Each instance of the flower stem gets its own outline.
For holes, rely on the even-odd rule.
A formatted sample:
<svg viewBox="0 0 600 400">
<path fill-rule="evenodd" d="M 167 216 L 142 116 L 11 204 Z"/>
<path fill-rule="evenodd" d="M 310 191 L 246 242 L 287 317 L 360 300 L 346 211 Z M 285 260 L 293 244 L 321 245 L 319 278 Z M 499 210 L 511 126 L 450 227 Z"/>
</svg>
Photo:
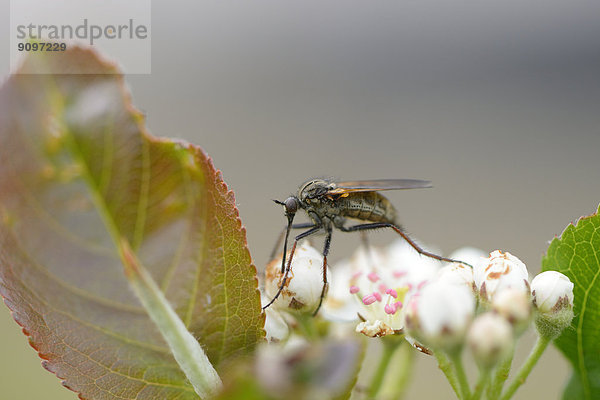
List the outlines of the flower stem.
<svg viewBox="0 0 600 400">
<path fill-rule="evenodd" d="M 398 345 L 397 345 L 386 373 L 380 389 L 378 392 L 378 397 L 384 399 L 392 399 L 399 400 L 403 397 L 413 371 L 413 360 L 416 353 L 406 340 L 402 339 Z"/>
<path fill-rule="evenodd" d="M 546 336 L 541 336 L 540 334 L 535 345 L 527 359 L 503 395 L 501 400 L 507 400 L 511 398 L 516 391 L 525 381 L 531 371 L 545 350 L 552 339 Z"/>
<path fill-rule="evenodd" d="M 459 351 L 454 354 L 450 354 L 450 358 L 454 367 L 458 381 L 461 394 L 460 398 L 465 399 L 469 399 L 471 395 L 469 385 L 460 353 Z"/>
<path fill-rule="evenodd" d="M 298 315 L 296 319 L 297 320 L 299 329 L 302 333 L 307 339 L 317 339 L 318 335 L 317 330 L 315 324 L 315 318 L 311 316 L 302 314 L 304 315 Z"/>
<path fill-rule="evenodd" d="M 442 352 L 434 352 L 434 356 L 437 358 L 439 368 L 441 369 L 458 398 L 462 398 L 461 397 L 458 385 L 458 381 L 457 377 L 447 356 Z"/>
<path fill-rule="evenodd" d="M 487 392 L 487 396 L 489 400 L 494 400 L 499 398 L 502 391 L 503 386 L 509 375 L 513 359 L 514 353 L 514 348 L 510 355 L 505 358 L 497 367 L 494 374 L 492 381 L 491 386 L 489 386 Z"/>
<path fill-rule="evenodd" d="M 478 400 L 482 398 L 482 395 L 485 388 L 488 384 L 490 379 L 491 374 L 491 370 L 489 368 L 485 368 L 480 370 L 480 375 L 478 381 L 476 385 L 475 390 L 471 397 L 471 400 Z"/>
<path fill-rule="evenodd" d="M 377 394 L 380 389 L 390 362 L 397 346 L 397 343 L 382 340 L 383 345 L 382 353 L 379 362 L 378 366 L 372 378 L 371 383 L 369 386 L 368 393 L 369 398 L 376 398 Z"/>
</svg>

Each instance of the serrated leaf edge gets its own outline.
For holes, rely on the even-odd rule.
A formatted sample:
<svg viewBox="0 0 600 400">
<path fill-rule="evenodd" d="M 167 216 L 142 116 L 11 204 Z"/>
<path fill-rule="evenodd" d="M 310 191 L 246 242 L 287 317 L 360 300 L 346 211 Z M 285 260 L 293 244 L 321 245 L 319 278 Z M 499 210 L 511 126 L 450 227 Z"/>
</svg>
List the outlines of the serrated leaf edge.
<svg viewBox="0 0 600 400">
<path fill-rule="evenodd" d="M 585 360 L 586 358 L 583 350 L 581 336 L 579 333 L 583 328 L 584 316 L 588 299 L 588 290 L 584 290 L 584 297 L 581 301 L 582 307 L 578 316 L 578 325 L 575 330 L 578 332 L 576 340 L 577 340 L 578 366 L 577 371 L 574 371 L 579 377 L 582 382 L 582 389 L 584 392 L 585 398 L 590 398 L 589 387 L 589 377 L 585 365 Z M 600 204 L 599 204 L 596 211 L 592 214 L 580 217 L 574 222 L 570 222 L 561 233 L 559 236 L 555 236 L 548 245 L 548 249 L 555 243 L 563 239 L 563 236 L 567 233 L 577 228 L 581 222 L 582 222 L 600 215 Z M 600 270 L 597 271 L 592 280 L 592 286 L 600 275 Z M 548 251 L 543 256 L 542 260 L 548 257 Z M 600 260 L 598 264 L 600 265 Z"/>
</svg>

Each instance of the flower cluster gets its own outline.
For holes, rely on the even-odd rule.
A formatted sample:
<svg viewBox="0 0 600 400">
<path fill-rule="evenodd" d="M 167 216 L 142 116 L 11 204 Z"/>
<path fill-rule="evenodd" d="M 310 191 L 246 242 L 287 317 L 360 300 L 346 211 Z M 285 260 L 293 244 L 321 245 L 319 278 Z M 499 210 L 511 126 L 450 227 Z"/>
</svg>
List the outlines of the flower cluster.
<svg viewBox="0 0 600 400">
<path fill-rule="evenodd" d="M 379 337 L 394 334 L 405 334 L 408 340 L 422 350 L 427 349 L 449 351 L 461 349 L 466 342 L 482 366 L 493 365 L 512 349 L 515 340 L 529 325 L 535 312 L 537 326 L 545 325 L 538 321 L 544 321 L 551 326 L 559 325 L 560 331 L 571 321 L 573 304 L 572 283 L 563 275 L 554 271 L 541 273 L 530 284 L 528 271 L 524 263 L 512 254 L 496 250 L 486 257 L 477 249 L 462 249 L 451 255 L 453 259 L 464 260 L 464 263 L 442 263 L 419 255 L 405 243 L 399 242 L 386 249 L 361 249 L 349 260 L 337 265 L 333 278 L 335 282 L 326 305 L 327 313 L 334 319 L 349 319 L 358 316 L 360 320 L 356 326 L 356 331 L 370 337 Z"/>
<path fill-rule="evenodd" d="M 540 273 L 530 284 L 528 271 L 524 263 L 512 254 L 496 250 L 486 258 L 480 250 L 466 248 L 453 253 L 450 258 L 464 260 L 464 263 L 444 263 L 420 255 L 405 242 L 399 241 L 384 249 L 361 248 L 349 259 L 338 264 L 334 270 L 332 285 L 322 313 L 331 321 L 358 321 L 355 330 L 371 338 L 403 333 L 419 350 L 459 351 L 466 342 L 480 364 L 485 366 L 495 364 L 513 346 L 516 339 L 529 325 L 535 312 L 536 327 L 546 329 L 542 334 L 555 335 L 571 323 L 573 303 L 573 284 L 563 275 L 554 271 Z M 287 326 L 281 316 L 274 314 L 274 310 L 295 313 L 311 313 L 319 304 L 323 286 L 322 255 L 305 241 L 296 251 L 289 274 L 281 292 L 271 311 L 267 310 L 267 331 L 272 331 L 271 337 L 280 339 L 287 334 Z M 273 298 L 283 283 L 280 258 L 273 261 L 267 268 L 265 288 L 266 298 Z"/>
<path fill-rule="evenodd" d="M 573 317 L 573 283 L 564 275 L 555 271 L 542 272 L 530 281 L 528 270 L 523 262 L 510 253 L 497 250 L 486 256 L 479 249 L 465 248 L 454 253 L 448 258 L 462 261 L 444 263 L 421 255 L 402 240 L 386 248 L 359 248 L 352 257 L 337 264 L 331 277 L 327 271 L 328 293 L 320 315 L 331 322 L 343 322 L 332 326 L 328 334 L 351 334 L 348 325 L 354 326 L 354 331 L 373 338 L 399 334 L 420 351 L 434 356 L 460 399 L 480 398 L 485 387 L 487 398 L 509 397 L 523 381 L 550 341 L 570 325 Z M 286 347 L 300 336 L 296 332 L 310 332 L 311 313 L 321 305 L 323 289 L 323 256 L 305 241 L 296 251 L 288 274 L 281 274 L 281 258 L 275 260 L 267 267 L 263 304 L 274 303 L 266 311 L 266 332 L 270 341 L 283 341 Z M 503 390 L 517 340 L 533 321 L 540 335 L 528 358 L 508 388 Z M 469 349 L 481 372 L 478 382 L 472 393 L 462 363 L 462 355 L 465 348 Z M 384 340 L 386 351 L 393 351 L 399 340 Z M 387 363 L 391 359 L 389 355 L 380 359 Z"/>
</svg>

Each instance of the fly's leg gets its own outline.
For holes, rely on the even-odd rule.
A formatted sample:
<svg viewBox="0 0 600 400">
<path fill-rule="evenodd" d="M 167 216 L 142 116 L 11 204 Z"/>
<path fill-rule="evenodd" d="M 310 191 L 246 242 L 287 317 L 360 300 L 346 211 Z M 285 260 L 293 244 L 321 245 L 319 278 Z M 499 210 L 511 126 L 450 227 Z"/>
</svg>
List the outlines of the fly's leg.
<svg viewBox="0 0 600 400">
<path fill-rule="evenodd" d="M 332 234 L 332 227 L 328 226 L 324 245 L 323 252 L 323 264 L 322 268 L 323 280 L 323 284 L 318 306 L 313 313 L 313 317 L 317 315 L 321 307 L 324 298 L 326 294 L 328 285 L 327 278 L 327 256 L 329 252 Z"/>
<path fill-rule="evenodd" d="M 345 232 L 363 231 L 384 228 L 391 228 L 397 233 L 412 247 L 420 254 L 437 260 L 442 261 L 454 263 L 460 263 L 468 266 L 473 268 L 471 265 L 463 261 L 448 258 L 440 256 L 436 254 L 424 250 L 405 233 L 400 227 L 395 225 L 391 223 L 380 222 L 378 223 L 373 223 L 363 224 L 347 227 L 337 227 L 341 230 Z"/>
<path fill-rule="evenodd" d="M 291 249 L 289 257 L 286 264 L 285 269 L 282 280 L 277 292 L 271 301 L 266 305 L 262 308 L 263 310 L 269 307 L 279 296 L 283 290 L 287 283 L 287 279 L 289 272 L 291 268 L 291 264 L 293 257 L 298 241 L 311 235 L 318 232 L 322 227 L 321 225 L 315 225 L 310 229 L 296 236 L 294 243 Z M 284 254 L 286 253 L 284 247 Z"/>
<path fill-rule="evenodd" d="M 268 260 L 271 261 L 275 258 L 277 254 L 277 250 L 278 250 L 285 235 L 287 228 L 287 226 L 285 226 L 279 235 L 271 253 Z M 290 229 L 301 229 L 312 228 L 316 226 L 314 223 L 303 223 L 299 224 L 293 224 Z"/>
</svg>

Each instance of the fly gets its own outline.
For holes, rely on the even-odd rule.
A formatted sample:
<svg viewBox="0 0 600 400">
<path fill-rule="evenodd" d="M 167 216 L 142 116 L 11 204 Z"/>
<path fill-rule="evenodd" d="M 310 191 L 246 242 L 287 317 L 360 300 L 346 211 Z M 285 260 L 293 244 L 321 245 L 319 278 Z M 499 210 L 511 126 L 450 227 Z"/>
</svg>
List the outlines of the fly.
<svg viewBox="0 0 600 400">
<path fill-rule="evenodd" d="M 301 185 L 296 196 L 290 196 L 285 201 L 273 200 L 283 206 L 288 223 L 285 229 L 285 235 L 281 268 L 282 282 L 273 298 L 263 309 L 269 307 L 280 295 L 286 284 L 292 260 L 298 241 L 321 231 L 325 232 L 325 241 L 323 251 L 323 284 L 319 304 L 313 315 L 317 314 L 321 306 L 327 290 L 327 256 L 329 252 L 333 228 L 336 228 L 343 232 L 365 231 L 383 228 L 391 228 L 420 254 L 441 261 L 466 263 L 434 254 L 424 250 L 412 240 L 396 221 L 396 211 L 392 204 L 379 192 L 386 190 L 428 188 L 432 186 L 429 181 L 409 179 L 390 179 L 336 182 L 323 179 L 312 179 Z M 304 224 L 293 224 L 293 220 L 299 208 L 304 210 L 313 222 Z M 296 236 L 290 251 L 290 256 L 286 263 L 286 257 L 288 240 L 291 229 L 308 229 Z M 362 223 L 350 225 L 347 220 L 357 220 Z"/>
</svg>

